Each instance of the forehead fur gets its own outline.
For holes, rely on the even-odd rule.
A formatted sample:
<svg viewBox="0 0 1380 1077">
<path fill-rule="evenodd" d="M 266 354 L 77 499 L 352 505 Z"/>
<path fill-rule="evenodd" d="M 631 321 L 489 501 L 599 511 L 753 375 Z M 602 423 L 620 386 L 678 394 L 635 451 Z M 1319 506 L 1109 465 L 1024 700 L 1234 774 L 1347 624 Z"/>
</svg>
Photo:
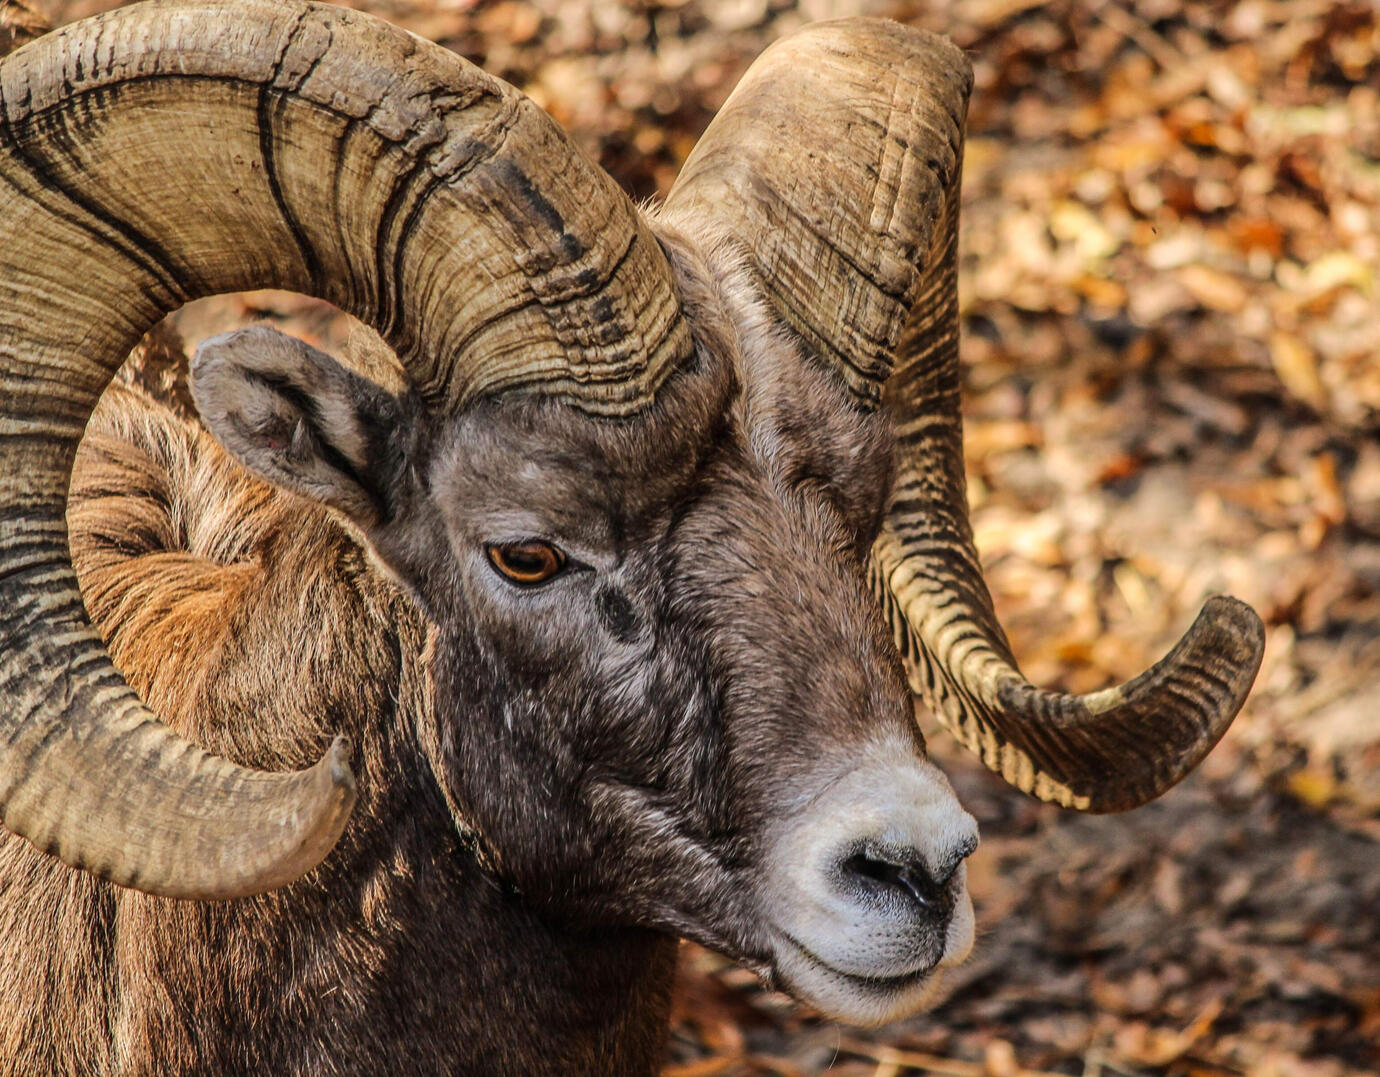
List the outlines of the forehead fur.
<svg viewBox="0 0 1380 1077">
<path fill-rule="evenodd" d="M 673 232 L 659 236 L 675 271 L 680 300 L 696 346 L 684 365 L 663 384 L 651 406 L 629 417 L 589 416 L 561 401 L 530 393 L 512 392 L 476 402 L 446 424 L 432 455 L 433 482 L 441 484 L 483 482 L 503 502 L 526 507 L 538 504 L 553 523 L 573 519 L 595 499 L 619 517 L 637 517 L 685 489 L 734 415 L 734 403 L 741 389 L 738 339 L 723 297 L 695 247 Z"/>
</svg>

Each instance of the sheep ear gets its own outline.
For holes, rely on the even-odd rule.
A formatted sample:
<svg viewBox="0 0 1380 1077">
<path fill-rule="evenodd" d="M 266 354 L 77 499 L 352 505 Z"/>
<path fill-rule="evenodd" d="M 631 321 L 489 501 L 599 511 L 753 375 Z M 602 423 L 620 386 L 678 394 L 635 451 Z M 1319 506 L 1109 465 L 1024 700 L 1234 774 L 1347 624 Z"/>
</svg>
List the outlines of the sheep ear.
<svg viewBox="0 0 1380 1077">
<path fill-rule="evenodd" d="M 366 530 L 392 518 L 403 467 L 402 432 L 405 428 L 402 401 L 304 342 L 267 327 L 253 327 L 207 339 L 197 350 L 192 362 L 192 394 L 203 421 L 228 451 L 248 467 L 276 485 L 336 508 Z"/>
</svg>

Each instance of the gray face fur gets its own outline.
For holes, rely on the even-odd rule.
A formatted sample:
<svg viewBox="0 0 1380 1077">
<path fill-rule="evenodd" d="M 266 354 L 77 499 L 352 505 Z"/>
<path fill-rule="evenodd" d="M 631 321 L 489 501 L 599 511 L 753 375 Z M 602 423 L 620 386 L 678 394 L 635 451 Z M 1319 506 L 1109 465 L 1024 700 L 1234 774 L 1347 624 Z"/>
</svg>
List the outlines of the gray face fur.
<svg viewBox="0 0 1380 1077">
<path fill-rule="evenodd" d="M 438 629 L 433 657 L 436 727 L 418 730 L 441 790 L 497 877 L 529 900 L 572 924 L 640 924 L 679 933 L 729 953 L 839 1017 L 880 1021 L 920 1005 L 934 984 L 933 968 L 965 957 L 973 933 L 961 862 L 977 843 L 974 825 L 924 755 L 900 662 L 862 571 L 882 516 L 892 474 L 892 433 L 884 412 L 859 413 L 829 374 L 803 361 L 757 305 L 725 256 L 713 274 L 692 254 L 672 248 L 684 305 L 698 342 L 694 362 L 668 382 L 649 411 L 628 419 L 595 418 L 546 397 L 502 395 L 439 418 L 412 396 L 392 396 L 303 344 L 261 329 L 207 341 L 194 362 L 194 392 L 203 418 L 232 453 L 269 479 L 334 506 L 356 525 L 385 569 L 405 583 Z M 487 547 L 538 540 L 564 553 L 564 567 L 544 583 L 519 586 L 496 570 Z"/>
</svg>

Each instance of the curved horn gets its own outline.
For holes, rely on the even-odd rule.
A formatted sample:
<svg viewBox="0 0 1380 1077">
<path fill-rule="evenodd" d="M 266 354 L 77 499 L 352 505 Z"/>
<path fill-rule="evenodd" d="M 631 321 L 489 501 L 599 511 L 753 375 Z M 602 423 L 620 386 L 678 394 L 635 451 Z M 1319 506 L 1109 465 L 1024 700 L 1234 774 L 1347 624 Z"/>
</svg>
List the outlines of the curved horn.
<svg viewBox="0 0 1380 1077">
<path fill-rule="evenodd" d="M 435 410 L 458 408 L 479 395 L 518 387 L 555 395 L 593 413 L 627 414 L 643 406 L 691 348 L 664 257 L 627 198 L 524 96 L 440 48 L 353 11 L 289 0 L 139 4 L 60 30 L 0 60 L 0 533 L 0 811 L 6 826 L 68 862 L 123 885 L 179 897 L 229 897 L 284 884 L 319 862 L 340 834 L 353 800 L 353 781 L 339 745 L 309 772 L 278 775 L 245 770 L 193 748 L 161 725 L 130 691 L 89 624 L 70 564 L 63 511 L 73 457 L 94 402 L 139 337 L 166 313 L 198 296 L 261 287 L 292 289 L 325 298 L 373 325 L 396 347 L 421 398 Z"/>
<path fill-rule="evenodd" d="M 945 39 L 880 19 L 847 19 L 814 24 L 772 45 L 753 63 L 688 158 L 665 204 L 669 212 L 717 219 L 745 243 L 761 287 L 783 320 L 801 336 L 813 355 L 836 370 L 861 406 L 876 407 L 891 369 L 900 327 L 917 298 L 925 261 L 942 214 L 945 191 L 958 170 L 971 72 L 960 51 Z"/>
<path fill-rule="evenodd" d="M 1250 607 L 1230 598 L 1212 598 L 1182 641 L 1154 668 L 1125 685 L 1080 697 L 1040 691 L 1021 677 L 995 615 L 973 543 L 967 514 L 959 403 L 956 255 L 963 124 L 972 75 L 959 49 L 931 34 L 872 19 L 816 24 L 769 49 L 750 69 L 687 162 L 667 205 L 710 215 L 751 244 L 750 258 L 765 294 L 814 357 L 834 368 L 862 408 L 885 401 L 897 420 L 898 472 L 887 521 L 873 549 L 869 574 L 907 661 L 912 682 L 951 732 L 1012 784 L 1043 799 L 1092 812 L 1127 809 L 1153 798 L 1187 774 L 1218 740 L 1242 705 L 1259 666 L 1264 631 Z"/>
</svg>

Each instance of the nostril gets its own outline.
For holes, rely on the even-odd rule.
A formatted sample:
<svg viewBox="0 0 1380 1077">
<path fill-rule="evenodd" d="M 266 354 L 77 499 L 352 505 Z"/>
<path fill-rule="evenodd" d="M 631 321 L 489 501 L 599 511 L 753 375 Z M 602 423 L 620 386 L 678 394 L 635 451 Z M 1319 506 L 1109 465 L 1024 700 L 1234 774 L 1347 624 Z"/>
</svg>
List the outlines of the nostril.
<svg viewBox="0 0 1380 1077">
<path fill-rule="evenodd" d="M 947 904 L 941 883 L 936 883 L 917 859 L 899 863 L 860 852 L 844 860 L 842 867 L 847 874 L 887 890 L 903 893 L 914 903 L 924 909 L 939 908 Z"/>
</svg>

